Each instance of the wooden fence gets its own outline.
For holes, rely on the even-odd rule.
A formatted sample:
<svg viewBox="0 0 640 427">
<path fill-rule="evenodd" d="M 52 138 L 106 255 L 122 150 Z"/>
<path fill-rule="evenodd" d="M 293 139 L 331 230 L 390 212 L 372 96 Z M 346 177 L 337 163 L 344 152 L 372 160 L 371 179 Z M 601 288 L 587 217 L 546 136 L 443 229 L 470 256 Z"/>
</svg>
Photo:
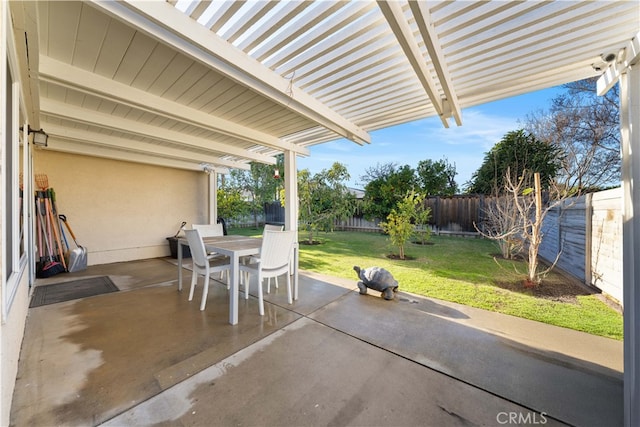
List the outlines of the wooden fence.
<svg viewBox="0 0 640 427">
<path fill-rule="evenodd" d="M 435 233 L 447 234 L 474 235 L 478 234 L 473 223 L 481 224 L 484 206 L 490 199 L 482 195 L 457 195 L 446 197 L 430 197 L 425 200 L 425 205 L 431 209 L 431 217 L 429 224 Z M 335 226 L 337 230 L 351 231 L 380 232 L 379 223 L 381 219 L 366 220 L 361 213 L 357 213 L 347 220 L 336 221 Z M 277 201 L 271 204 L 265 204 L 265 221 L 269 223 L 278 223 L 284 220 L 284 210 Z"/>
<path fill-rule="evenodd" d="M 458 196 L 440 197 L 430 197 L 425 200 L 426 206 L 431 209 L 431 217 L 429 224 L 435 234 L 478 235 L 477 231 L 474 226 L 475 223 L 479 224 L 482 220 L 483 209 L 486 202 L 485 196 L 479 195 L 456 195 Z M 352 231 L 381 232 L 379 225 L 380 219 L 367 220 L 361 214 L 357 214 L 347 220 L 337 221 L 335 225 L 338 230 Z"/>
<path fill-rule="evenodd" d="M 485 200 L 485 196 L 481 195 L 455 195 L 457 196 L 442 197 L 438 196 L 434 197 L 428 197 L 425 201 L 427 207 L 431 209 L 431 218 L 429 223 L 436 231 L 452 232 L 473 233 L 477 232 L 474 225 L 482 223 Z"/>
<path fill-rule="evenodd" d="M 565 201 L 563 205 L 549 212 L 545 219 L 543 230 L 543 239 L 539 255 L 552 263 L 560 252 L 557 266 L 589 285 L 594 286 L 621 303 L 623 299 L 622 280 L 622 189 L 617 188 L 587 195 Z"/>
<path fill-rule="evenodd" d="M 374 232 L 380 232 L 382 231 L 379 225 L 378 225 L 381 220 L 377 219 L 371 220 L 372 221 L 366 219 L 361 215 L 355 215 L 346 220 L 339 220 L 335 222 L 335 229 L 343 231 L 351 231 Z"/>
</svg>

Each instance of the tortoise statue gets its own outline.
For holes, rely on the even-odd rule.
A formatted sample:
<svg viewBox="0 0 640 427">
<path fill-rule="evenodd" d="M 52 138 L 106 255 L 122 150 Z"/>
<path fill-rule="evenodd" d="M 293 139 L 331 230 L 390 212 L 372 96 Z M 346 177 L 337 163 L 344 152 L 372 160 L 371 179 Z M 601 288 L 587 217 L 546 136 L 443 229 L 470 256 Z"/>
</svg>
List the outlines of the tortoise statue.
<svg viewBox="0 0 640 427">
<path fill-rule="evenodd" d="M 358 266 L 354 266 L 353 268 L 356 272 L 360 280 L 357 284 L 361 295 L 367 294 L 367 288 L 382 292 L 381 296 L 386 300 L 392 300 L 394 297 L 398 289 L 398 283 L 394 278 L 390 272 L 383 268 L 379 267 L 373 267 L 362 269 Z"/>
</svg>

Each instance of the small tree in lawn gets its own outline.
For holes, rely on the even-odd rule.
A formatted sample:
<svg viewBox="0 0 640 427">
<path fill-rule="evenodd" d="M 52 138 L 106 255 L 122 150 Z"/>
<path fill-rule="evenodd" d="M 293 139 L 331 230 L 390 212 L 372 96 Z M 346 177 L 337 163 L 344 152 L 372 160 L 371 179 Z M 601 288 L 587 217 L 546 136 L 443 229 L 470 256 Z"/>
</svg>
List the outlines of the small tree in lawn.
<svg viewBox="0 0 640 427">
<path fill-rule="evenodd" d="M 559 252 L 550 267 L 540 270 L 539 265 L 538 255 L 543 236 L 542 229 L 543 222 L 548 212 L 566 200 L 568 196 L 565 188 L 553 186 L 549 192 L 555 196 L 545 205 L 542 198 L 542 189 L 540 173 L 533 173 L 534 186 L 526 185 L 525 173 L 515 181 L 508 176 L 505 177 L 506 182 L 505 186 L 513 200 L 513 205 L 521 222 L 519 229 L 522 241 L 527 245 L 528 256 L 527 269 L 527 286 L 534 286 L 540 284 L 542 280 L 556 264 L 562 252 Z"/>
<path fill-rule="evenodd" d="M 420 243 L 424 245 L 431 237 L 431 229 L 428 225 L 431 215 L 431 209 L 425 205 L 426 194 L 416 193 L 414 199 L 414 208 L 413 221 L 415 226 L 414 229 L 414 233 L 417 237 Z"/>
<path fill-rule="evenodd" d="M 483 218 L 481 224 L 473 224 L 477 231 L 484 237 L 495 241 L 499 248 L 504 259 L 515 259 L 521 252 L 523 248 L 522 231 L 522 223 L 513 197 L 504 194 L 504 191 L 499 191 L 496 189 L 493 196 L 485 199 L 485 203 L 482 210 Z M 506 172 L 510 177 L 510 171 Z"/>
<path fill-rule="evenodd" d="M 394 246 L 398 247 L 399 251 L 399 258 L 405 260 L 405 246 L 407 242 L 414 235 L 415 229 L 413 222 L 415 221 L 417 212 L 421 209 L 419 206 L 423 206 L 424 195 L 411 190 L 406 195 L 389 214 L 386 221 L 379 224 L 383 230 L 388 234 L 391 241 Z"/>
</svg>

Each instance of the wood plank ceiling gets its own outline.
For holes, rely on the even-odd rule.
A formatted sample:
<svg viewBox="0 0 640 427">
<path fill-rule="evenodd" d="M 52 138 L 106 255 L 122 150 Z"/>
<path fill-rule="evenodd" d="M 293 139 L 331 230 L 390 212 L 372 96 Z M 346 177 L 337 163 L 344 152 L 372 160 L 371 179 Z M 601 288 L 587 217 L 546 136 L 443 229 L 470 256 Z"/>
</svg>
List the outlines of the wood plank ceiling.
<svg viewBox="0 0 640 427">
<path fill-rule="evenodd" d="M 640 31 L 640 1 L 496 1 L 418 2 L 396 1 L 183 1 L 11 2 L 11 8 L 18 41 L 24 38 L 31 70 L 33 117 L 28 117 L 37 129 L 41 127 L 51 136 L 48 149 L 197 170 L 205 163 L 223 167 L 246 168 L 250 161 L 274 163 L 273 156 L 287 149 L 308 156 L 308 146 L 346 137 L 361 145 L 370 142 L 369 131 L 437 115 L 445 126 L 464 125 L 464 108 L 597 75 L 605 64 L 603 56 L 617 53 Z"/>
</svg>

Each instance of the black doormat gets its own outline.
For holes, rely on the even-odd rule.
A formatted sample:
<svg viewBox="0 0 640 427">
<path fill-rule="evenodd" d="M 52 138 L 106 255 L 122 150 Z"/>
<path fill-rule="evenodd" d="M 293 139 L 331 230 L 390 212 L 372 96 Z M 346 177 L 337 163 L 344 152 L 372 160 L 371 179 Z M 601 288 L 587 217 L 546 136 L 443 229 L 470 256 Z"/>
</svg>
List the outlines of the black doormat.
<svg viewBox="0 0 640 427">
<path fill-rule="evenodd" d="M 36 287 L 31 300 L 30 308 L 83 298 L 108 293 L 119 291 L 117 287 L 108 276 L 101 276 L 90 278 Z"/>
</svg>

